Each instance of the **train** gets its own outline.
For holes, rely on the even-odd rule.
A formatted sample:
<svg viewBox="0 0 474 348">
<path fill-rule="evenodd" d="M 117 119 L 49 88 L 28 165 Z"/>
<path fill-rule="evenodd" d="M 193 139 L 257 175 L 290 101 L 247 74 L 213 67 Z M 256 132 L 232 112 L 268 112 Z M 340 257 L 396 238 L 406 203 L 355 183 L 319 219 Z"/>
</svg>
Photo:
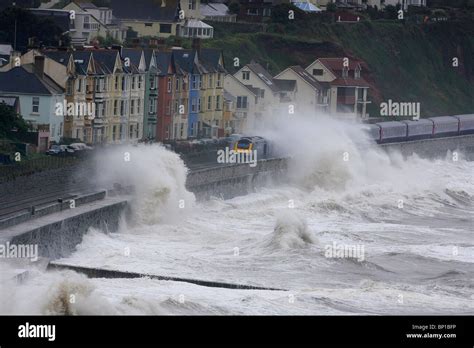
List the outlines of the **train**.
<svg viewBox="0 0 474 348">
<path fill-rule="evenodd" d="M 470 134 L 474 134 L 474 114 L 464 114 L 466 115 L 446 116 L 441 116 L 416 120 L 394 121 L 383 122 L 367 125 L 366 130 L 370 138 L 379 144 L 416 140 L 445 137 Z"/>
<path fill-rule="evenodd" d="M 270 154 L 270 146 L 268 141 L 264 138 L 260 136 L 241 136 L 234 141 L 233 146 L 233 150 L 237 153 L 241 153 L 245 152 L 256 151 L 258 159 L 268 158 Z"/>
</svg>

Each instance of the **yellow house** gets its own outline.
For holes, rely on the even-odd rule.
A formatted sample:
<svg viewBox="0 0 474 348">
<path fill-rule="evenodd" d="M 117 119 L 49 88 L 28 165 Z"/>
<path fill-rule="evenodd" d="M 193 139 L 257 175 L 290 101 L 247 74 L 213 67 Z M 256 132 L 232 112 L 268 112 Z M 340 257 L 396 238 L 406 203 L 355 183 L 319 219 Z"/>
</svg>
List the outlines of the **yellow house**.
<svg viewBox="0 0 474 348">
<path fill-rule="evenodd" d="M 179 32 L 179 25 L 184 22 L 186 12 L 180 14 L 181 6 L 179 0 L 146 0 L 134 1 L 110 0 L 110 6 L 113 11 L 115 17 L 121 21 L 122 25 L 136 32 L 139 37 L 149 36 L 166 38 L 170 36 L 177 36 Z"/>
</svg>

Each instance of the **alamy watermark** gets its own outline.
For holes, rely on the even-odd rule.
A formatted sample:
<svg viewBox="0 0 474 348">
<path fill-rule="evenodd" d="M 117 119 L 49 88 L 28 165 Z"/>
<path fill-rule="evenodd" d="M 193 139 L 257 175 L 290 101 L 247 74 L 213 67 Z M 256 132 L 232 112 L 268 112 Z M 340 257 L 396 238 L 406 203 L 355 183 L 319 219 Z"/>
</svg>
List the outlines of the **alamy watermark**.
<svg viewBox="0 0 474 348">
<path fill-rule="evenodd" d="M 365 260 L 365 250 L 364 245 L 356 245 L 340 244 L 334 241 L 333 243 L 325 246 L 325 258 L 348 258 L 357 259 L 357 261 L 361 262 Z"/>
<path fill-rule="evenodd" d="M 55 116 L 68 116 L 83 117 L 87 117 L 91 120 L 95 118 L 96 112 L 96 107 L 95 103 L 91 102 L 68 102 L 64 99 L 63 103 L 55 103 Z"/>
<path fill-rule="evenodd" d="M 12 258 L 10 259 L 19 258 L 29 259 L 35 263 L 38 259 L 38 244 L 10 244 L 10 241 L 5 244 L 0 244 L 0 258 Z"/>
<path fill-rule="evenodd" d="M 413 119 L 420 119 L 420 114 L 421 104 L 418 102 L 396 102 L 389 99 L 388 102 L 384 102 L 380 104 L 380 116 L 385 116 L 400 117 L 398 116 L 407 117 L 413 117 Z"/>
<path fill-rule="evenodd" d="M 227 146 L 224 151 L 223 149 L 217 151 L 218 156 L 216 161 L 220 164 L 224 164 L 228 163 L 233 164 L 249 164 L 250 167 L 256 167 L 257 163 L 257 150 L 248 150 L 236 151 L 232 150 Z"/>
</svg>

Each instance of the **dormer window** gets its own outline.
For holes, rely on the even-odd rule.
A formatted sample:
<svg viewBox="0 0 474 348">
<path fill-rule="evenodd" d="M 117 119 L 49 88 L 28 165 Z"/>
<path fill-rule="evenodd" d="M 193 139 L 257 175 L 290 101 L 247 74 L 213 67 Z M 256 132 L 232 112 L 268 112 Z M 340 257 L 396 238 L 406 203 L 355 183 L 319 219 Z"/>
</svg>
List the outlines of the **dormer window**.
<svg viewBox="0 0 474 348">
<path fill-rule="evenodd" d="M 342 76 L 343 78 L 347 78 L 348 76 L 348 68 L 346 67 L 344 67 L 342 71 Z"/>
<path fill-rule="evenodd" d="M 354 73 L 354 75 L 355 79 L 359 79 L 360 77 L 360 69 L 356 69 Z"/>
<path fill-rule="evenodd" d="M 249 80 L 250 78 L 250 72 L 248 71 L 242 71 L 242 79 L 245 80 Z"/>
</svg>

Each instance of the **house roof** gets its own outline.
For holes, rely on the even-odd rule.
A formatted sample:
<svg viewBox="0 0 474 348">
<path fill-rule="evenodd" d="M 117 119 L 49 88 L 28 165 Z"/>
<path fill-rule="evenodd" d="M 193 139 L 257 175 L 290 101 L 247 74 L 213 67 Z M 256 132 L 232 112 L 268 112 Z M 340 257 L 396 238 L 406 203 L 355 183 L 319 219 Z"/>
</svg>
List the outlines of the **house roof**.
<svg viewBox="0 0 474 348">
<path fill-rule="evenodd" d="M 10 56 L 8 55 L 4 55 L 0 54 L 0 67 L 3 67 L 1 66 L 8 64 L 10 60 Z"/>
<path fill-rule="evenodd" d="M 301 10 L 307 12 L 321 12 L 322 10 L 308 1 L 292 1 L 292 4 Z"/>
<path fill-rule="evenodd" d="M 13 47 L 9 44 L 0 44 L 0 55 L 7 55 L 9 56 L 13 50 Z"/>
<path fill-rule="evenodd" d="M 76 72 L 81 75 L 87 75 L 88 71 L 88 67 L 91 59 L 91 51 L 75 51 L 72 53 L 76 69 Z"/>
<path fill-rule="evenodd" d="M 172 22 L 177 21 L 180 4 L 179 0 L 144 0 L 134 1 L 114 0 L 110 0 L 110 6 L 113 10 L 114 16 L 123 20 L 126 19 L 148 21 L 163 21 Z"/>
<path fill-rule="evenodd" d="M 209 3 L 207 4 L 201 4 L 200 9 L 200 11 L 201 15 L 205 17 L 210 16 L 225 16 L 229 15 L 228 9 L 227 5 L 226 5 L 222 3 Z"/>
<path fill-rule="evenodd" d="M 336 75 L 339 75 L 335 72 L 341 71 L 343 70 L 344 64 L 344 58 L 319 58 L 319 60 L 325 67 L 329 69 Z M 354 70 L 357 68 L 361 69 L 362 67 L 361 63 L 358 61 L 353 59 L 349 59 L 349 70 Z"/>
<path fill-rule="evenodd" d="M 73 1 L 82 9 L 98 9 L 98 7 L 92 3 L 88 2 L 77 2 Z"/>
<path fill-rule="evenodd" d="M 41 53 L 47 57 L 65 66 L 68 64 L 71 53 L 72 52 L 57 50 L 42 50 Z"/>
<path fill-rule="evenodd" d="M 275 93 L 285 91 L 291 91 L 295 89 L 296 85 L 296 80 L 288 80 L 276 79 L 271 76 L 271 74 L 258 63 L 254 62 L 250 62 L 252 63 L 245 65 L 253 72 Z"/>
<path fill-rule="evenodd" d="M 297 75 L 314 88 L 320 91 L 329 87 L 329 84 L 326 82 L 322 82 L 318 81 L 315 77 L 310 74 L 304 69 L 300 66 L 299 65 L 295 66 L 291 66 L 290 69 L 294 71 Z"/>
<path fill-rule="evenodd" d="M 320 58 L 319 60 L 321 64 L 325 66 L 337 78 L 329 83 L 333 86 L 352 87 L 352 86 L 363 87 L 369 87 L 369 85 L 362 77 L 355 79 L 353 74 L 356 69 L 362 70 L 362 67 L 365 67 L 365 63 L 352 59 L 349 60 L 348 77 L 343 77 L 342 73 L 344 66 L 344 58 Z M 352 78 L 351 75 L 351 70 L 352 72 Z"/>
<path fill-rule="evenodd" d="M 99 50 L 85 51 L 88 52 L 92 52 L 95 65 L 97 73 L 106 74 L 113 73 L 118 53 L 118 50 L 100 49 Z"/>
<path fill-rule="evenodd" d="M 14 68 L 6 72 L 0 72 L 0 93 L 36 94 L 37 95 L 51 95 L 64 93 L 64 90 L 45 74 L 42 78 L 34 72 L 34 66 L 31 64 L 26 64 L 19 67 Z"/>
<path fill-rule="evenodd" d="M 19 101 L 19 97 L 15 96 L 4 96 L 0 95 L 0 104 L 4 103 L 5 104 L 13 108 L 17 108 Z"/>
<path fill-rule="evenodd" d="M 208 48 L 202 48 L 200 51 L 199 57 L 200 61 L 204 67 L 210 71 L 215 72 L 219 72 L 226 73 L 225 67 L 219 63 L 222 55 L 222 51 L 218 49 Z"/>
<path fill-rule="evenodd" d="M 212 29 L 213 27 L 199 20 L 194 19 L 190 19 L 188 20 L 187 20 L 184 26 L 190 28 L 195 28 Z"/>
<path fill-rule="evenodd" d="M 143 50 L 142 49 L 124 48 L 122 50 L 122 54 L 123 58 L 130 58 L 130 62 L 135 65 L 139 67 L 140 63 L 142 55 Z"/>
<path fill-rule="evenodd" d="M 169 66 L 170 66 L 172 53 L 170 52 L 160 52 L 155 52 L 155 56 L 158 70 L 160 71 L 159 75 L 167 75 Z"/>
</svg>

